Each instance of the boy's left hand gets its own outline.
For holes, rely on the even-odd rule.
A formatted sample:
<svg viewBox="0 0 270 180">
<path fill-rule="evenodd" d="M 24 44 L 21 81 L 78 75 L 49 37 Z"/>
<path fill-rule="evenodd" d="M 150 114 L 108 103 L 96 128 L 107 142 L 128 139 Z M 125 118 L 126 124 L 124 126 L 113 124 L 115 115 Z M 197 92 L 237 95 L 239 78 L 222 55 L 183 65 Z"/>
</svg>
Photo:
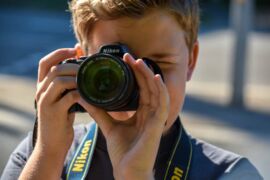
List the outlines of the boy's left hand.
<svg viewBox="0 0 270 180">
<path fill-rule="evenodd" d="M 130 65 L 134 72 L 140 89 L 140 99 L 139 106 L 135 114 L 131 118 L 124 122 L 120 122 L 114 119 L 104 110 L 93 106 L 87 103 L 82 98 L 79 103 L 84 107 L 97 123 L 101 129 L 106 139 L 108 152 L 113 166 L 114 177 L 117 179 L 153 179 L 153 169 L 161 138 L 169 112 L 169 97 L 167 89 L 160 76 L 161 75 L 154 75 L 152 71 L 148 68 L 142 60 L 134 60 L 129 54 L 125 54 L 124 59 L 125 62 Z"/>
</svg>

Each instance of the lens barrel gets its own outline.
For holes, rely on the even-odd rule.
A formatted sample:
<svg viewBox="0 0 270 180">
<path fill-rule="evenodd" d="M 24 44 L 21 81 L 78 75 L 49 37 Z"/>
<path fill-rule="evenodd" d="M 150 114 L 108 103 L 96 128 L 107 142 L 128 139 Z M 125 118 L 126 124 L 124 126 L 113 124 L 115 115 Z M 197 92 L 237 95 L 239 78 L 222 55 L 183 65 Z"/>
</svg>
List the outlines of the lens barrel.
<svg viewBox="0 0 270 180">
<path fill-rule="evenodd" d="M 77 81 L 78 89 L 82 97 L 89 103 L 93 105 L 104 109 L 108 111 L 120 111 L 135 110 L 138 105 L 138 101 L 139 97 L 138 88 L 133 72 L 127 64 L 119 57 L 108 54 L 103 53 L 99 53 L 85 59 L 80 66 L 77 76 Z"/>
</svg>

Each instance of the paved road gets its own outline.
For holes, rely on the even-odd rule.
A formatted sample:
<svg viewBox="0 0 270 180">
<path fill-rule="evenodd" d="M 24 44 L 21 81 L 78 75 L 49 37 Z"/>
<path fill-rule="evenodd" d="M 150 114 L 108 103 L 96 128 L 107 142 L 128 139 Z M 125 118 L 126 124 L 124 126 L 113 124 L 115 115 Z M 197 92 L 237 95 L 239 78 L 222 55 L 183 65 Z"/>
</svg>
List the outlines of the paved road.
<svg viewBox="0 0 270 180">
<path fill-rule="evenodd" d="M 270 179 L 270 175 L 268 168 L 270 165 L 270 157 L 268 156 L 270 148 L 270 114 L 270 70 L 269 52 L 270 42 L 270 34 L 254 32 L 250 38 L 251 44 L 249 48 L 247 78 L 247 90 L 246 99 L 249 110 L 230 108 L 226 106 L 228 102 L 230 94 L 230 79 L 231 53 L 233 41 L 231 32 L 227 29 L 220 29 L 215 31 L 213 28 L 209 32 L 205 30 L 200 34 L 201 52 L 197 68 L 192 81 L 188 85 L 187 91 L 188 95 L 183 113 L 181 113 L 182 118 L 188 130 L 195 136 L 217 145 L 249 157 L 259 169 L 266 179 Z M 33 108 L 33 98 L 35 91 L 35 82 L 37 70 L 38 60 L 47 53 L 57 48 L 64 47 L 72 47 L 75 42 L 70 26 L 68 14 L 62 13 L 22 10 L 14 10 L 0 9 L 0 21 L 2 25 L 0 31 L 0 47 L 1 51 L 0 66 L 0 150 L 0 175 L 11 151 L 26 134 L 26 132 L 32 129 L 34 113 Z M 77 120 L 85 123 L 86 115 L 78 115 Z"/>
</svg>

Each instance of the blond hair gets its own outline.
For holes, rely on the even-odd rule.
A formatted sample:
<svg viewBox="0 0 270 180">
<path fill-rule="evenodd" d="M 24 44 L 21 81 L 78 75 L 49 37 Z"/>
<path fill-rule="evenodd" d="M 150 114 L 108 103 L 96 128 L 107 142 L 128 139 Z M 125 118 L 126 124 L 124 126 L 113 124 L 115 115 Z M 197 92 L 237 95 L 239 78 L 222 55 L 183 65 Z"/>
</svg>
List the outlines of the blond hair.
<svg viewBox="0 0 270 180">
<path fill-rule="evenodd" d="M 139 18 L 143 16 L 148 12 L 153 9 L 160 9 L 165 10 L 169 12 L 175 16 L 181 27 L 185 31 L 186 35 L 186 40 L 187 46 L 191 49 L 194 43 L 197 39 L 199 24 L 199 9 L 198 0 L 72 0 L 69 5 L 72 15 L 72 19 L 74 31 L 77 38 L 79 42 L 86 51 L 88 50 L 87 43 L 88 38 L 91 28 L 96 21 L 101 20 L 109 20 L 118 18 L 123 17 Z"/>
</svg>

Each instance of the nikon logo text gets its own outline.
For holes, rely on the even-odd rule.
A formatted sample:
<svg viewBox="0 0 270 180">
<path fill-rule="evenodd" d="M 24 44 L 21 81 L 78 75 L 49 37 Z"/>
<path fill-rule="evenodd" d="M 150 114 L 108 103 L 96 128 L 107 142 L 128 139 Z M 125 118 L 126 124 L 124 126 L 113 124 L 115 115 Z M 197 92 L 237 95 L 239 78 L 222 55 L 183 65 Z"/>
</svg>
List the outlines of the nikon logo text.
<svg viewBox="0 0 270 180">
<path fill-rule="evenodd" d="M 85 142 L 84 145 L 84 146 L 81 151 L 79 156 L 77 156 L 77 158 L 75 160 L 74 167 L 73 165 L 72 171 L 77 172 L 82 172 L 85 166 L 86 161 L 88 154 L 89 151 L 92 143 L 92 140 L 89 140 Z"/>
<path fill-rule="evenodd" d="M 104 53 L 110 53 L 108 54 L 115 53 L 120 53 L 120 49 L 104 49 Z"/>
</svg>

